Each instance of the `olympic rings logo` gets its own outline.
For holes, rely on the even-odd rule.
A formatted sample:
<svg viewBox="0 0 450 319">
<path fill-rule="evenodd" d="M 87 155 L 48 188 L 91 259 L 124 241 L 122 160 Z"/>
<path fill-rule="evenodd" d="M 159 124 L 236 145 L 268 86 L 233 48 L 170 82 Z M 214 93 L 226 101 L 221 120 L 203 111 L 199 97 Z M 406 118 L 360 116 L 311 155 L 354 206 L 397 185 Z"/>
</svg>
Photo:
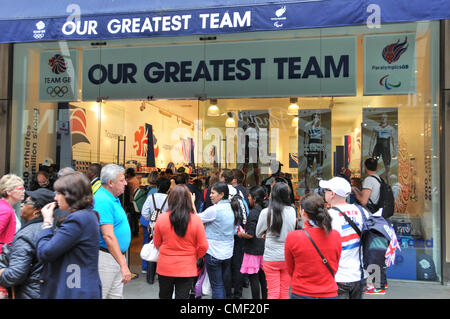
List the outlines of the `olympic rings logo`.
<svg viewBox="0 0 450 319">
<path fill-rule="evenodd" d="M 61 87 L 59 86 L 52 87 L 52 86 L 47 87 L 46 91 L 48 95 L 49 95 L 52 97 L 63 97 L 67 92 L 68 94 L 68 87 L 64 85 L 64 86 Z"/>
</svg>

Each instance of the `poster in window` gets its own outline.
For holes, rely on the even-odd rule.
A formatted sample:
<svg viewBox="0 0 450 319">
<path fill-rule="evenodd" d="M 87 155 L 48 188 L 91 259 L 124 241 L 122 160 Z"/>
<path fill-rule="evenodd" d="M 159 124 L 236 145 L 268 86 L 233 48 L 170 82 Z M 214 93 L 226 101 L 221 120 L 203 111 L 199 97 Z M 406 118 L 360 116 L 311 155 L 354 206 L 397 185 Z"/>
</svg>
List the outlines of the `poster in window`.
<svg viewBox="0 0 450 319">
<path fill-rule="evenodd" d="M 380 95 L 403 94 L 415 94 L 417 85 L 416 76 L 416 37 L 414 33 L 404 33 L 400 34 L 376 35 L 368 35 L 364 37 L 364 95 Z"/>
<path fill-rule="evenodd" d="M 238 142 L 237 153 L 237 167 L 243 170 L 243 171 L 246 176 L 246 185 L 259 185 L 261 181 L 261 168 L 265 163 L 266 154 L 269 149 L 269 140 L 268 136 L 270 120 L 269 110 L 247 110 L 238 112 L 238 141 L 242 141 L 243 141 L 243 146 Z"/>
<path fill-rule="evenodd" d="M 368 157 L 378 158 L 377 174 L 383 178 L 388 183 L 392 185 L 392 182 L 397 179 L 398 165 L 398 112 L 397 108 L 365 108 L 363 111 L 362 136 L 362 171 L 364 177 L 364 162 Z"/>
<path fill-rule="evenodd" d="M 316 190 L 318 186 L 319 179 L 328 179 L 332 177 L 331 152 L 331 111 L 328 109 L 310 109 L 308 110 L 299 110 L 298 143 L 298 159 L 299 185 L 299 196 Z"/>
<path fill-rule="evenodd" d="M 73 101 L 78 99 L 78 52 L 74 50 L 63 51 L 43 51 L 40 53 L 39 64 L 39 101 L 44 102 L 54 102 Z"/>
</svg>

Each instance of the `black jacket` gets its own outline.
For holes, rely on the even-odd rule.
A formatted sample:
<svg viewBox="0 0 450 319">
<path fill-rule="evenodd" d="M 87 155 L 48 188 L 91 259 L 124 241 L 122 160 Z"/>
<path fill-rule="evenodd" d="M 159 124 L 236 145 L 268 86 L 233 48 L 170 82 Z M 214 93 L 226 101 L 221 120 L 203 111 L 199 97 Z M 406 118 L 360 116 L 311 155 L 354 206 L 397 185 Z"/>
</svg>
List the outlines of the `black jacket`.
<svg viewBox="0 0 450 319">
<path fill-rule="evenodd" d="M 256 228 L 260 214 L 263 208 L 259 205 L 251 209 L 248 218 L 245 230 L 246 233 L 254 237 L 250 239 L 245 239 L 244 246 L 244 252 L 248 254 L 255 255 L 263 255 L 264 253 L 265 240 L 261 238 L 256 238 Z"/>
<path fill-rule="evenodd" d="M 15 292 L 16 299 L 36 299 L 40 298 L 40 276 L 43 268 L 42 264 L 38 262 L 36 255 L 36 239 L 37 235 L 41 230 L 43 220 L 41 216 L 24 224 L 20 230 L 15 235 L 14 240 L 10 248 L 9 262 L 9 266 L 5 269 L 0 277 L 0 286 L 9 287 L 14 286 Z"/>
</svg>

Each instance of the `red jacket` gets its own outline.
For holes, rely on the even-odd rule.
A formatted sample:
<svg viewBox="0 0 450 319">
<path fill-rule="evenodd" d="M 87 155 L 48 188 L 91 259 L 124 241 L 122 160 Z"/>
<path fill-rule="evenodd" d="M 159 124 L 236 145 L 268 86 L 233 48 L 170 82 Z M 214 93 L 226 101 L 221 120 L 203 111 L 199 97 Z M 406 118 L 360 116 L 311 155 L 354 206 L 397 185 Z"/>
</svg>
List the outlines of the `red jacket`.
<svg viewBox="0 0 450 319">
<path fill-rule="evenodd" d="M 171 225 L 169 217 L 171 211 L 167 211 L 159 216 L 155 226 L 154 236 L 153 240 L 156 247 L 159 247 L 159 255 L 156 272 L 161 275 L 171 277 L 194 277 L 198 275 L 197 267 L 196 263 L 198 259 L 204 256 L 208 249 L 208 243 L 205 232 L 204 226 L 200 218 L 195 214 L 190 214 L 190 220 L 184 237 L 180 237 L 175 233 L 174 229 Z"/>
<path fill-rule="evenodd" d="M 285 258 L 291 280 L 292 293 L 305 296 L 316 297 L 333 297 L 337 296 L 337 285 L 333 277 L 317 252 L 307 235 L 301 230 L 289 232 L 285 242 Z M 338 268 L 341 251 L 341 236 L 337 231 L 333 230 L 327 236 L 324 230 L 320 228 L 310 226 L 309 223 L 305 223 L 305 229 L 314 241 L 316 245 L 327 260 L 335 275 Z"/>
<path fill-rule="evenodd" d="M 16 218 L 14 210 L 6 200 L 0 198 L 0 243 L 10 243 L 13 241 L 16 229 Z M 1 254 L 3 244 L 0 244 L 0 252 Z"/>
</svg>

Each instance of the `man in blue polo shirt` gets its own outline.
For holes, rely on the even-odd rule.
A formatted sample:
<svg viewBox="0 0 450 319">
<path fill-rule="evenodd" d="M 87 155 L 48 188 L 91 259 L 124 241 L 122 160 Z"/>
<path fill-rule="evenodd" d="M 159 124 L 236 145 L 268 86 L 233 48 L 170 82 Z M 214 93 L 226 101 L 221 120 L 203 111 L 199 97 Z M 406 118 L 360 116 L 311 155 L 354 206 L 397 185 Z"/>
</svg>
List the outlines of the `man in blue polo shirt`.
<svg viewBox="0 0 450 319">
<path fill-rule="evenodd" d="M 120 166 L 113 164 L 109 164 L 102 168 L 100 178 L 102 185 L 94 195 L 94 209 L 99 213 L 100 219 L 100 241 L 99 264 L 99 273 L 102 284 L 102 299 L 123 299 L 123 285 L 127 283 L 131 280 L 131 273 L 128 267 L 124 253 L 128 250 L 131 240 L 131 232 L 127 217 L 118 197 L 123 193 L 127 183 L 124 174 L 125 170 Z"/>
</svg>

